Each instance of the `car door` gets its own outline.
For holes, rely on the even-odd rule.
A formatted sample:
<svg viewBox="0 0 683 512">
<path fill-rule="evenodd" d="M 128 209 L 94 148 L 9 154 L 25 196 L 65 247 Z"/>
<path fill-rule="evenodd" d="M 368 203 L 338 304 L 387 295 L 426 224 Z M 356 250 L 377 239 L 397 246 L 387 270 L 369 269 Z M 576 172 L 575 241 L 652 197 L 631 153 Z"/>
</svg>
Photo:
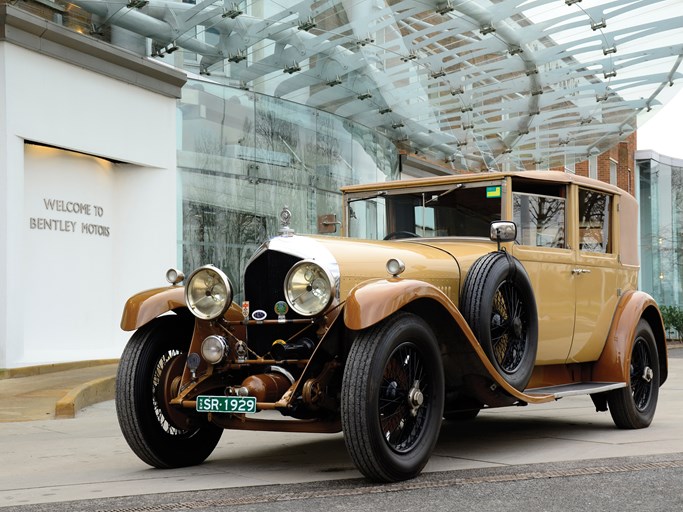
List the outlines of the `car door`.
<svg viewBox="0 0 683 512">
<path fill-rule="evenodd" d="M 567 362 L 582 362 L 596 360 L 602 351 L 618 301 L 618 279 L 619 263 L 614 240 L 614 219 L 617 212 L 613 195 L 583 187 L 578 187 L 577 194 L 578 206 L 576 210 L 577 222 L 572 223 L 577 232 L 577 246 L 575 252 L 575 265 L 571 271 L 576 295 L 576 315 L 573 339 Z"/>
<path fill-rule="evenodd" d="M 513 181 L 512 206 L 512 214 L 518 230 L 516 243 L 512 249 L 513 255 L 522 262 L 530 278 L 535 295 L 538 313 L 539 329 L 539 339 L 536 363 L 540 365 L 559 364 L 566 362 L 571 346 L 574 329 L 575 305 L 575 280 L 572 273 L 574 266 L 574 254 L 568 244 L 566 237 L 568 206 L 565 185 L 537 190 L 534 186 L 517 184 L 517 192 Z"/>
</svg>

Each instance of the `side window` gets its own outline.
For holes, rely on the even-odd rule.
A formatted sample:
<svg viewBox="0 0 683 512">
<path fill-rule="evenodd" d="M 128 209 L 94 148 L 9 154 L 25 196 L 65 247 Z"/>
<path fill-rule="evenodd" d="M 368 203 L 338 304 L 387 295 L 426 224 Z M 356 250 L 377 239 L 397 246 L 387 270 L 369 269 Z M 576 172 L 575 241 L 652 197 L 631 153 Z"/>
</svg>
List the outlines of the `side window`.
<svg viewBox="0 0 683 512">
<path fill-rule="evenodd" d="M 513 220 L 517 226 L 517 242 L 523 245 L 553 248 L 565 248 L 565 198 L 526 193 L 513 192 Z"/>
<path fill-rule="evenodd" d="M 581 251 L 599 253 L 608 253 L 612 252 L 610 233 L 610 214 L 612 197 L 607 194 L 586 189 L 579 189 L 579 247 Z"/>
</svg>

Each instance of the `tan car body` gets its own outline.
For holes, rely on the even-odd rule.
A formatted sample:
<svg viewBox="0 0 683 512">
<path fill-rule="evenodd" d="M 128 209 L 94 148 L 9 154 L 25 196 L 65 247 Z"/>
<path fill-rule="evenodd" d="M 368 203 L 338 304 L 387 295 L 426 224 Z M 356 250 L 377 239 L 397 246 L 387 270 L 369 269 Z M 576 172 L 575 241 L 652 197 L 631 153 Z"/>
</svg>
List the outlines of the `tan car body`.
<svg viewBox="0 0 683 512">
<path fill-rule="evenodd" d="M 339 306 L 328 314 L 320 342 L 300 376 L 278 400 L 258 403 L 260 409 L 286 409 L 294 398 L 303 392 L 307 381 L 316 378 L 311 369 L 325 346 L 346 338 L 339 331 L 352 333 L 371 327 L 401 309 L 417 313 L 433 327 L 439 340 L 448 386 L 449 376 L 456 379 L 449 386 L 465 386 L 474 397 L 487 407 L 552 401 L 562 396 L 547 389 L 584 382 L 628 383 L 633 334 L 640 319 L 646 319 L 653 331 L 660 356 L 660 384 L 667 378 L 667 363 L 664 327 L 656 303 L 646 294 L 636 290 L 638 266 L 636 233 L 637 207 L 635 199 L 618 188 L 574 175 L 555 172 L 530 172 L 526 173 L 492 173 L 395 182 L 344 188 L 344 199 L 378 191 L 482 182 L 502 183 L 503 219 L 512 219 L 511 191 L 517 178 L 529 183 L 553 183 L 567 188 L 567 249 L 547 249 L 504 242 L 503 247 L 523 264 L 528 273 L 537 300 L 539 321 L 538 351 L 532 380 L 524 391 L 513 388 L 493 367 L 458 308 L 464 280 L 470 268 L 479 257 L 496 250 L 496 243 L 485 239 L 424 238 L 390 241 L 366 241 L 320 236 L 313 238 L 334 256 L 340 269 Z M 576 211 L 578 187 L 606 192 L 614 198 L 611 204 L 613 246 L 610 254 L 584 254 L 577 249 L 579 232 Z M 134 330 L 168 311 L 185 309 L 182 287 L 172 286 L 148 291 L 132 297 L 126 304 L 121 325 L 124 330 Z M 340 430 L 335 422 L 322 424 L 287 422 L 271 425 L 251 419 L 216 419 L 223 426 L 232 428 L 325 431 Z M 171 402 L 182 407 L 194 407 L 191 396 L 201 384 L 190 384 L 190 373 L 185 368 L 179 394 Z M 243 320 L 240 307 L 234 304 L 224 317 L 237 337 L 256 322 Z M 190 350 L 198 353 L 202 339 L 211 332 L 220 331 L 214 323 L 197 320 Z M 389 276 L 384 265 L 389 258 L 399 258 L 407 269 L 398 277 Z M 348 208 L 342 222 L 342 236 L 348 233 Z M 203 362 L 199 369 L 211 376 L 211 369 Z M 274 363 L 261 360 L 258 364 Z"/>
<path fill-rule="evenodd" d="M 628 381 L 631 344 L 635 327 L 641 318 L 646 318 L 654 331 L 661 358 L 661 383 L 666 379 L 667 373 L 665 334 L 661 316 L 654 300 L 645 293 L 637 291 L 638 260 L 637 233 L 638 206 L 634 198 L 617 187 L 572 174 L 548 171 L 536 171 L 524 173 L 493 173 L 426 179 L 410 182 L 403 181 L 369 186 L 354 186 L 343 189 L 345 194 L 359 194 L 396 188 L 427 187 L 447 183 L 503 180 L 503 208 L 507 219 L 512 219 L 512 206 L 509 198 L 513 177 L 566 184 L 568 192 L 567 236 L 569 249 L 546 249 L 509 243 L 503 244 L 508 251 L 522 262 L 529 275 L 536 296 L 539 312 L 539 345 L 534 376 L 528 388 L 545 387 L 589 380 Z M 614 221 L 612 227 L 614 249 L 612 254 L 595 254 L 578 251 L 578 217 L 575 211 L 579 186 L 613 195 L 612 213 Z M 496 247 L 485 248 L 460 241 L 440 241 L 429 243 L 459 257 L 463 279 L 476 258 Z M 393 312 L 385 305 L 381 313 L 360 323 L 354 320 L 355 313 L 347 310 L 345 316 L 348 326 L 366 327 Z M 562 320 L 574 307 L 575 302 L 577 309 L 572 342 L 567 346 L 568 331 Z M 419 279 L 444 290 L 440 280 L 432 280 L 429 275 L 421 274 Z M 446 294 L 457 308 L 461 289 L 454 289 Z M 580 287 L 579 300 L 560 291 Z M 379 294 L 372 299 L 378 302 L 391 302 L 390 293 L 385 290 L 386 300 Z M 411 251 L 420 252 L 419 243 L 410 238 Z M 363 273 L 357 266 L 357 270 L 347 269 L 349 275 Z M 343 226 L 348 226 L 348 218 L 344 218 Z M 579 268 L 590 272 L 576 273 Z M 464 334 L 468 328 L 461 326 Z"/>
</svg>

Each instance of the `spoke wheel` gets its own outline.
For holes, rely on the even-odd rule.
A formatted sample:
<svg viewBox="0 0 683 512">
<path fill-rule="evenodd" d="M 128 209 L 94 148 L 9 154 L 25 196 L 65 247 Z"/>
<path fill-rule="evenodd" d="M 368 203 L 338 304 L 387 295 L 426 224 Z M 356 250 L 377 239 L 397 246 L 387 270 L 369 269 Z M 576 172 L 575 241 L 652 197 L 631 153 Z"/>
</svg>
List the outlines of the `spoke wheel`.
<svg viewBox="0 0 683 512">
<path fill-rule="evenodd" d="M 395 349 L 391 355 L 385 367 L 379 394 L 379 416 L 380 426 L 386 441 L 392 450 L 398 453 L 407 453 L 416 445 L 428 414 L 428 407 L 422 407 L 426 395 L 429 400 L 432 391 L 429 387 L 430 382 L 425 382 L 426 373 L 421 355 L 413 343 L 404 343 Z"/>
<path fill-rule="evenodd" d="M 134 333 L 122 354 L 117 375 L 116 396 L 117 417 L 124 437 L 137 456 L 149 465 L 160 468 L 169 468 L 195 465 L 204 461 L 214 449 L 222 433 L 222 429 L 208 423 L 200 417 L 171 406 L 168 402 L 175 396 L 185 363 L 186 351 L 189 346 L 192 333 L 192 323 L 183 323 L 181 317 L 165 316 L 154 320 Z"/>
<path fill-rule="evenodd" d="M 644 320 L 639 321 L 631 353 L 628 387 L 608 392 L 608 406 L 612 417 L 617 427 L 628 429 L 643 428 L 649 426 L 654 416 L 657 402 L 660 381 L 659 360 L 654 336 L 648 323 Z"/>
<path fill-rule="evenodd" d="M 370 479 L 378 481 L 397 481 L 415 477 L 428 461 L 438 437 L 443 409 L 444 377 L 438 344 L 430 328 L 420 317 L 406 313 L 399 313 L 361 333 L 353 342 L 345 368 L 342 389 L 342 424 L 347 449 L 360 471 Z"/>
<path fill-rule="evenodd" d="M 478 259 L 469 271 L 463 287 L 463 292 L 460 302 L 460 310 L 493 365 L 509 384 L 522 391 L 529 381 L 533 371 L 537 350 L 538 324 L 536 304 L 529 279 L 520 261 L 500 251 L 486 255 Z"/>
<path fill-rule="evenodd" d="M 524 355 L 528 345 L 528 338 L 529 316 L 526 311 L 526 307 L 514 283 L 507 279 L 499 286 L 494 295 L 492 310 L 491 329 L 491 344 L 494 357 L 499 367 L 507 374 L 513 374 L 518 371 L 524 359 Z"/>
</svg>

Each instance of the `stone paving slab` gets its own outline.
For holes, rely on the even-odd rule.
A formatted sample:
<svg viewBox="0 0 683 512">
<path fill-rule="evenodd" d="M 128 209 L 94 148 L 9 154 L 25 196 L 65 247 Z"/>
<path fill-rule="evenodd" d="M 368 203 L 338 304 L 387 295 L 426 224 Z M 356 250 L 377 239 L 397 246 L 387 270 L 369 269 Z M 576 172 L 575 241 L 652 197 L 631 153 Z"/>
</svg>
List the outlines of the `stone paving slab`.
<svg viewBox="0 0 683 512">
<path fill-rule="evenodd" d="M 307 434 L 239 431 L 226 431 L 214 452 L 205 463 L 194 467 L 169 470 L 153 469 L 141 462 L 128 447 L 118 427 L 113 401 L 108 401 L 84 409 L 72 420 L 48 420 L 0 423 L 0 507 L 84 499 L 310 482 L 361 478 L 345 449 L 342 434 Z M 569 397 L 553 403 L 523 407 L 511 407 L 484 411 L 472 422 L 444 422 L 438 444 L 425 472 L 513 467 L 517 465 L 607 459 L 617 457 L 680 457 L 683 452 L 683 408 L 680 403 L 683 390 L 683 349 L 670 353 L 670 378 L 661 389 L 658 408 L 653 424 L 648 429 L 622 430 L 615 428 L 608 413 L 597 413 L 589 397 Z"/>
</svg>

